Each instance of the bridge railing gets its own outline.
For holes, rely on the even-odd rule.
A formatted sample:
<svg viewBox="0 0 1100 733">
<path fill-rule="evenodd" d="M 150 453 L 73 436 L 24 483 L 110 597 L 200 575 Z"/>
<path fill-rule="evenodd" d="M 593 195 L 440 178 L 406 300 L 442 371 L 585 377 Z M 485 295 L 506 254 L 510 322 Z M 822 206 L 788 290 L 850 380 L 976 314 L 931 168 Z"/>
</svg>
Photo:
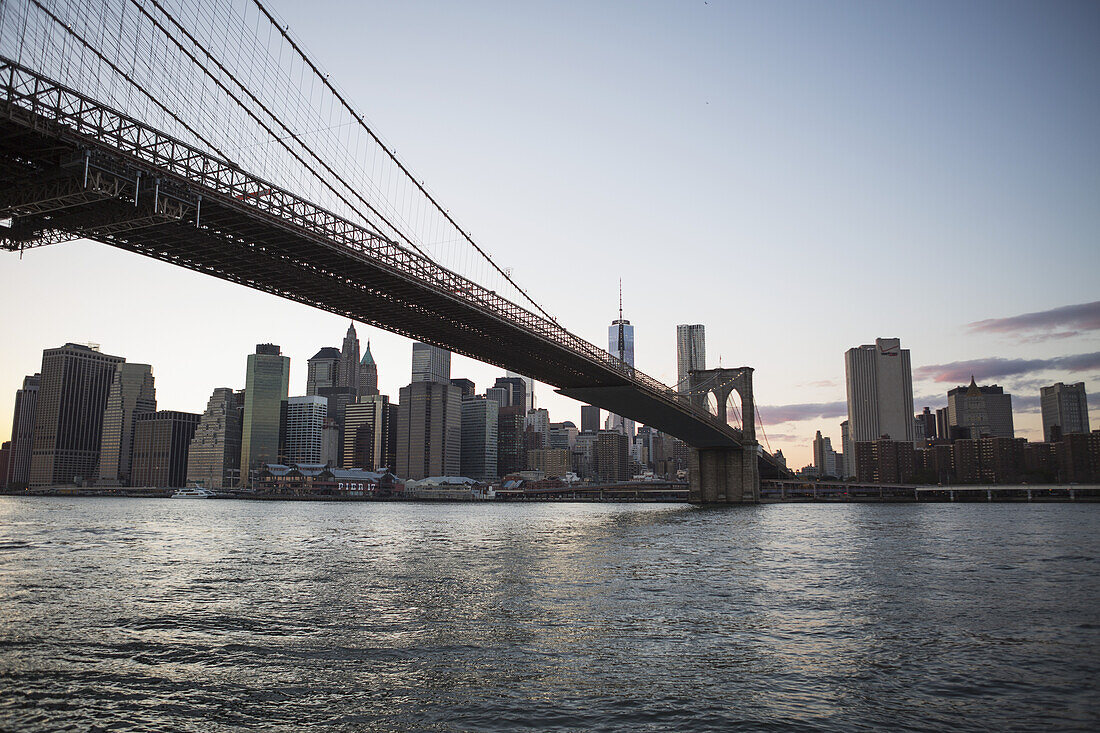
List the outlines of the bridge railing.
<svg viewBox="0 0 1100 733">
<path fill-rule="evenodd" d="M 161 132 L 7 58 L 0 55 L 0 74 L 6 117 L 19 118 L 30 127 L 41 127 L 43 119 L 65 127 L 70 134 L 104 145 L 152 165 L 157 172 L 169 172 L 188 184 L 197 184 L 220 195 L 220 204 L 236 207 L 246 207 L 282 225 L 289 225 L 354 251 L 397 274 L 449 296 L 471 302 L 505 322 L 519 325 L 539 338 L 580 355 L 638 387 L 700 418 L 717 421 L 711 413 L 692 404 L 690 399 L 549 320 L 363 226 L 320 207 L 268 181 L 252 176 L 232 163 Z M 740 432 L 728 426 L 721 426 L 735 434 Z"/>
</svg>

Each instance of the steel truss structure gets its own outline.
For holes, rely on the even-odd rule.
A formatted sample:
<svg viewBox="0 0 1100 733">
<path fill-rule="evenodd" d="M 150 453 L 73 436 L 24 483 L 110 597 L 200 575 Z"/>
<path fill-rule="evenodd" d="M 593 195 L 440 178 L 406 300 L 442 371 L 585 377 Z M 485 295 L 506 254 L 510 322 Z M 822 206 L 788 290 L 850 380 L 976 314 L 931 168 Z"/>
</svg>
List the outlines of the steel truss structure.
<svg viewBox="0 0 1100 733">
<path fill-rule="evenodd" d="M 79 238 L 91 239 L 309 305 L 435 345 L 552 384 L 565 394 L 649 424 L 696 447 L 735 447 L 742 444 L 742 434 L 676 392 L 556 324 L 382 236 L 125 115 L 6 58 L 0 56 L 0 220 L 0 247 L 13 251 Z"/>
</svg>

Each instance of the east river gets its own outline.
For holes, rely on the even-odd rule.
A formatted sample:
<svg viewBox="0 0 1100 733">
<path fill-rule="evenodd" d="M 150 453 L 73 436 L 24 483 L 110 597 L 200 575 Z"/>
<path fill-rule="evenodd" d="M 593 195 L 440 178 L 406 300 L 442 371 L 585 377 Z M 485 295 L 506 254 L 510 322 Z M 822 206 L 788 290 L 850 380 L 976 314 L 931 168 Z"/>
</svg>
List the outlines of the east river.
<svg viewBox="0 0 1100 733">
<path fill-rule="evenodd" d="M 0 730 L 222 731 L 250 727 L 289 730 L 897 730 L 1096 730 L 1100 718 L 1100 505 L 1062 504 L 772 505 L 703 511 L 683 505 L 314 503 L 132 499 L 0 498 Z"/>
</svg>

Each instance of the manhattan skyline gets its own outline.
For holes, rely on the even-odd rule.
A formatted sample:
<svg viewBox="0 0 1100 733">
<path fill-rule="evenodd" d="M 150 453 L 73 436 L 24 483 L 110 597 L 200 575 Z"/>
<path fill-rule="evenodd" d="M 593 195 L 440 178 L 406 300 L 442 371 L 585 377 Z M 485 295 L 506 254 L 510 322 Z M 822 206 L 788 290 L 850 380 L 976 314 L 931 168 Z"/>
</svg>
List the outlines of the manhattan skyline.
<svg viewBox="0 0 1100 733">
<path fill-rule="evenodd" d="M 624 315 L 636 328 L 637 367 L 671 386 L 676 382 L 675 325 L 705 324 L 708 366 L 753 366 L 759 407 L 772 449 L 782 448 L 791 467 L 807 463 L 815 429 L 839 442 L 845 349 L 897 336 L 913 353 L 915 408 L 944 406 L 948 389 L 968 382 L 999 383 L 1013 394 L 1018 436 L 1040 440 L 1039 385 L 1082 380 L 1093 394 L 1100 383 L 1100 304 L 1096 301 L 1100 187 L 1099 101 L 1098 10 L 1087 4 L 987 4 L 885 8 L 870 5 L 746 7 L 631 5 L 529 7 L 417 5 L 341 10 L 364 21 L 332 24 L 325 13 L 278 2 L 274 10 L 463 225 L 565 326 L 598 346 L 617 311 L 617 279 L 623 277 Z M 305 362 L 320 346 L 337 344 L 347 320 L 93 243 L 78 242 L 0 257 L 5 355 L 0 368 L 0 414 L 8 414 L 23 376 L 39 370 L 42 349 L 93 340 L 109 353 L 154 366 L 160 405 L 200 413 L 214 387 L 244 387 L 244 360 L 258 342 L 275 341 L 291 359 L 291 394 L 305 394 Z M 357 325 L 377 357 L 381 392 L 395 396 L 408 377 L 409 339 Z M 579 421 L 579 405 L 539 385 L 539 400 L 557 420 Z M 487 387 L 503 371 L 456 356 L 452 372 Z"/>
</svg>

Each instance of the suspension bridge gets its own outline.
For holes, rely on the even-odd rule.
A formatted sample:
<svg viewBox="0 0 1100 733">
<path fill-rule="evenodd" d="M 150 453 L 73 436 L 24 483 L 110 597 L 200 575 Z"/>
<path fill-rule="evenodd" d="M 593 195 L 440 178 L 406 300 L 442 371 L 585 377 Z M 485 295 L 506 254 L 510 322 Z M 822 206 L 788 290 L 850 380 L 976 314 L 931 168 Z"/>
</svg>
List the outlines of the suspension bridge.
<svg viewBox="0 0 1100 733">
<path fill-rule="evenodd" d="M 702 503 L 757 501 L 761 475 L 785 474 L 785 468 L 757 444 L 751 368 L 693 373 L 689 390 L 676 391 L 565 329 L 464 231 L 367 122 L 271 11 L 257 0 L 107 0 L 89 5 L 78 0 L 7 0 L 0 5 L 0 247 L 15 252 L 85 238 L 250 287 L 454 351 L 554 386 L 561 394 L 636 420 L 680 439 L 692 447 L 691 500 Z M 734 390 L 742 397 L 742 426 L 728 423 L 725 400 Z M 716 397 L 718 416 L 707 409 L 707 394 Z"/>
</svg>

